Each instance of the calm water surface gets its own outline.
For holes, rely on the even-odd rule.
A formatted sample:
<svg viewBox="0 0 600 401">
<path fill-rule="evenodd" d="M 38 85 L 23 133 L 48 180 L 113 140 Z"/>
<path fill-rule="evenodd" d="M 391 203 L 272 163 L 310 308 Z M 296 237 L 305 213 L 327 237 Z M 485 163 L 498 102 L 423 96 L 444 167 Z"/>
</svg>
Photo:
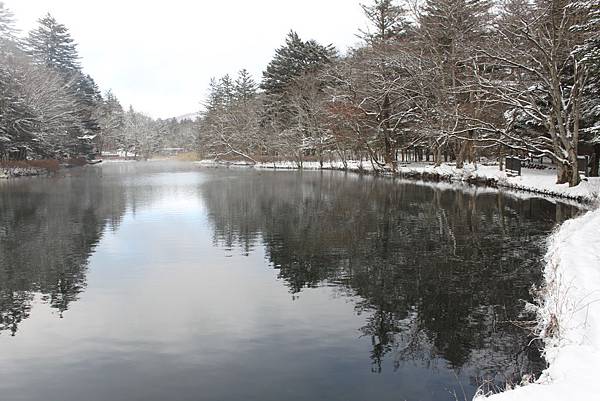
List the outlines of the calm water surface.
<svg viewBox="0 0 600 401">
<path fill-rule="evenodd" d="M 532 198 L 522 199 L 489 190 L 420 185 L 334 172 L 284 172 L 202 168 L 189 164 L 153 162 L 147 163 L 116 163 L 70 171 L 66 176 L 49 179 L 24 179 L 0 183 L 0 399 L 6 401 L 321 400 L 451 400 L 469 398 L 484 380 L 498 383 L 544 366 L 528 342 L 527 332 L 510 322 L 525 318 L 523 307 L 532 285 L 539 282 L 545 238 L 556 223 L 576 212 L 572 207 Z"/>
</svg>

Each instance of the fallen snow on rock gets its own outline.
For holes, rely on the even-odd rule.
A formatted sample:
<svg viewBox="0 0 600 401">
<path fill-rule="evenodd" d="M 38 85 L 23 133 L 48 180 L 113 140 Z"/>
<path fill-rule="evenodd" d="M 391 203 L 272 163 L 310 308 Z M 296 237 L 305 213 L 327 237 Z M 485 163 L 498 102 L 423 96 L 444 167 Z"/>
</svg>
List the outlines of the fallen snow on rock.
<svg viewBox="0 0 600 401">
<path fill-rule="evenodd" d="M 542 305 L 537 313 L 540 317 L 542 330 L 541 334 L 545 342 L 545 353 L 549 367 L 536 382 L 501 393 L 490 396 L 487 400 L 494 401 L 563 401 L 567 400 L 580 401 L 591 401 L 600 399 L 600 383 L 598 370 L 600 366 L 600 209 L 565 222 L 551 237 L 546 258 L 545 279 L 546 287 Z M 485 399 L 481 395 L 475 399 Z"/>
</svg>

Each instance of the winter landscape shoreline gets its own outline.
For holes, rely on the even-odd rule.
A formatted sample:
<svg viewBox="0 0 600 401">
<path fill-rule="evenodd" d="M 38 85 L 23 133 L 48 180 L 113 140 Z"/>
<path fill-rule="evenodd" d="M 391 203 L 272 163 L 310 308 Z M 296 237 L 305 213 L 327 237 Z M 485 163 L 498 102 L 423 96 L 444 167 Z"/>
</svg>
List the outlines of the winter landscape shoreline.
<svg viewBox="0 0 600 401">
<path fill-rule="evenodd" d="M 387 170 L 376 170 L 367 162 L 347 161 L 345 164 L 339 161 L 324 162 L 322 166 L 319 162 L 303 162 L 301 168 L 297 162 L 283 161 L 264 163 L 226 162 L 210 160 L 202 160 L 194 163 L 203 166 L 248 167 L 261 169 L 302 170 L 335 170 L 351 172 L 362 174 L 374 174 L 384 176 L 436 182 L 458 182 L 497 188 L 503 188 L 527 192 L 556 198 L 572 200 L 585 205 L 593 205 L 600 201 L 600 177 L 587 178 L 575 187 L 571 187 L 567 184 L 556 184 L 556 176 L 554 170 L 537 170 L 524 168 L 522 176 L 510 176 L 504 171 L 500 171 L 498 165 L 466 164 L 461 170 L 453 164 L 446 163 L 436 167 L 433 163 L 413 163 L 400 165 L 395 172 Z"/>
<path fill-rule="evenodd" d="M 284 162 L 249 164 L 245 163 L 223 163 L 210 160 L 195 162 L 201 166 L 217 166 L 251 167 L 264 169 L 313 170 L 340 170 L 364 174 L 375 174 L 423 181 L 464 183 L 509 189 L 574 201 L 591 210 L 558 226 L 548 239 L 543 273 L 544 283 L 537 300 L 537 305 L 531 305 L 535 310 L 538 318 L 537 334 L 546 344 L 543 351 L 549 366 L 535 382 L 525 377 L 522 383 L 495 394 L 481 391 L 475 396 L 475 400 L 490 399 L 496 401 L 523 401 L 530 400 L 561 401 L 572 397 L 576 400 L 592 400 L 600 391 L 600 384 L 594 377 L 600 357 L 600 177 L 588 178 L 576 187 L 570 187 L 566 184 L 556 184 L 553 172 L 525 169 L 521 177 L 510 177 L 496 166 L 468 165 L 461 169 L 445 164 L 438 167 L 431 165 L 401 165 L 396 172 L 377 172 L 369 165 L 358 162 L 328 162 L 321 165 L 317 162 L 304 162 L 301 169 L 296 162 Z"/>
</svg>

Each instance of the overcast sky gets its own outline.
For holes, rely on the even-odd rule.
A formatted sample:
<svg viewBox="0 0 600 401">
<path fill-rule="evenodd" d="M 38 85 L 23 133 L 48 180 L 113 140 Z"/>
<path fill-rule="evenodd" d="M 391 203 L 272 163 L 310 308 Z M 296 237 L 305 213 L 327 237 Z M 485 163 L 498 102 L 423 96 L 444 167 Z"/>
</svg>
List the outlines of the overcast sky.
<svg viewBox="0 0 600 401">
<path fill-rule="evenodd" d="M 333 43 L 340 51 L 357 43 L 356 32 L 366 24 L 358 0 L 288 0 L 206 1 L 174 0 L 159 1 L 145 0 L 107 0 L 90 2 L 79 0 L 4 0 L 5 6 L 14 12 L 19 28 L 25 32 L 35 26 L 38 18 L 49 12 L 61 23 L 66 25 L 77 43 L 84 70 L 92 76 L 103 90 L 112 89 L 125 107 L 129 105 L 154 117 L 172 117 L 197 111 L 206 93 L 210 78 L 228 73 L 235 74 L 240 68 L 247 68 L 257 80 L 290 29 L 296 30 L 303 39 L 315 39 L 324 44 Z"/>
</svg>

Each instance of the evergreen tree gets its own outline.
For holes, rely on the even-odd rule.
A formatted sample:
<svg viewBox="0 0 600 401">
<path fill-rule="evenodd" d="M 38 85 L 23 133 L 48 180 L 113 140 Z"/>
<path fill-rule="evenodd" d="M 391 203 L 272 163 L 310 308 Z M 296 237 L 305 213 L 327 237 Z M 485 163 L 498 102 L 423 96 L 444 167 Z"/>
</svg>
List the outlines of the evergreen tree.
<svg viewBox="0 0 600 401">
<path fill-rule="evenodd" d="M 70 83 L 70 89 L 78 101 L 78 113 L 85 132 L 85 134 L 93 135 L 99 132 L 100 128 L 96 116 L 101 106 L 102 98 L 99 88 L 91 76 L 79 71 L 75 73 L 73 78 Z"/>
<path fill-rule="evenodd" d="M 291 31 L 286 38 L 285 45 L 276 50 L 275 55 L 263 73 L 263 80 L 260 86 L 264 90 L 267 95 L 277 94 L 281 94 L 285 92 L 287 86 L 296 78 L 308 72 L 314 71 L 331 61 L 335 54 L 335 50 L 331 45 L 327 46 L 323 46 L 312 40 L 304 42 L 295 31 Z"/>
<path fill-rule="evenodd" d="M 288 129 L 293 120 L 290 109 L 289 90 L 296 79 L 308 74 L 315 74 L 334 59 L 336 52 L 332 45 L 324 46 L 313 40 L 303 41 L 296 32 L 291 31 L 286 38 L 285 45 L 276 50 L 275 55 L 263 73 L 263 79 L 260 86 L 264 91 L 265 95 L 266 117 L 265 122 L 271 122 L 280 130 Z"/>
<path fill-rule="evenodd" d="M 374 28 L 373 33 L 369 30 L 365 31 L 361 31 L 363 37 L 369 44 L 385 43 L 406 33 L 410 25 L 405 18 L 406 12 L 402 7 L 395 5 L 393 0 L 374 0 L 371 5 L 360 4 L 369 22 Z"/>
<path fill-rule="evenodd" d="M 419 16 L 419 27 L 417 34 L 431 72 L 431 80 L 434 84 L 430 93 L 432 109 L 429 114 L 433 117 L 433 122 L 446 137 L 441 142 L 448 143 L 450 151 L 456 155 L 457 165 L 460 169 L 465 160 L 474 161 L 474 144 L 477 138 L 478 131 L 470 129 L 469 122 L 471 118 L 478 118 L 484 106 L 477 99 L 477 92 L 472 90 L 475 80 L 470 69 L 475 52 L 488 36 L 492 19 L 491 8 L 492 4 L 491 0 L 425 0 Z M 457 130 L 465 133 L 466 139 L 457 140 L 452 138 Z"/>
<path fill-rule="evenodd" d="M 107 150 L 116 150 L 121 147 L 121 137 L 124 126 L 124 111 L 117 97 L 110 90 L 105 93 L 105 99 L 102 103 L 99 119 L 100 130 L 101 134 L 100 139 L 98 142 L 100 151 Z"/>
<path fill-rule="evenodd" d="M 228 105 L 234 100 L 234 96 L 235 86 L 234 82 L 228 73 L 220 79 L 219 84 L 221 95 L 223 99 L 224 104 Z"/>
<path fill-rule="evenodd" d="M 480 44 L 488 32 L 491 22 L 491 7 L 493 3 L 489 0 L 426 0 L 422 9 L 419 21 L 422 36 L 432 48 L 433 53 L 437 54 L 441 60 L 449 69 L 453 69 L 456 64 L 465 60 L 465 55 L 470 55 L 476 44 Z"/>
<path fill-rule="evenodd" d="M 242 69 L 239 73 L 234 85 L 235 99 L 240 102 L 244 103 L 252 99 L 256 96 L 257 84 L 246 69 Z"/>
<path fill-rule="evenodd" d="M 26 42 L 28 52 L 36 62 L 58 70 L 62 72 L 66 72 L 79 70 L 80 66 L 78 53 L 74 42 L 65 26 L 59 23 L 48 13 L 46 16 L 38 20 L 39 24 L 38 28 L 30 32 Z"/>
<path fill-rule="evenodd" d="M 99 133 L 100 127 L 97 119 L 100 109 L 102 100 L 100 92 L 96 84 L 92 78 L 82 72 L 79 63 L 79 56 L 74 42 L 68 30 L 64 25 L 57 22 L 49 13 L 39 20 L 39 26 L 31 31 L 26 41 L 27 52 L 37 64 L 58 72 L 63 78 L 66 87 L 75 100 L 73 112 L 78 122 L 67 129 L 71 145 L 69 147 L 70 151 L 76 153 L 87 153 L 89 138 L 81 138 L 85 136 L 93 136 Z"/>
<path fill-rule="evenodd" d="M 0 51 L 4 48 L 10 43 L 15 44 L 17 41 L 17 30 L 15 26 L 13 13 L 9 9 L 5 7 L 3 2 L 0 2 Z"/>
<path fill-rule="evenodd" d="M 227 103 L 225 91 L 222 84 L 223 78 L 217 80 L 215 77 L 211 77 L 209 85 L 209 90 L 208 99 L 204 105 L 206 110 L 206 114 L 224 109 L 226 107 Z"/>
</svg>

